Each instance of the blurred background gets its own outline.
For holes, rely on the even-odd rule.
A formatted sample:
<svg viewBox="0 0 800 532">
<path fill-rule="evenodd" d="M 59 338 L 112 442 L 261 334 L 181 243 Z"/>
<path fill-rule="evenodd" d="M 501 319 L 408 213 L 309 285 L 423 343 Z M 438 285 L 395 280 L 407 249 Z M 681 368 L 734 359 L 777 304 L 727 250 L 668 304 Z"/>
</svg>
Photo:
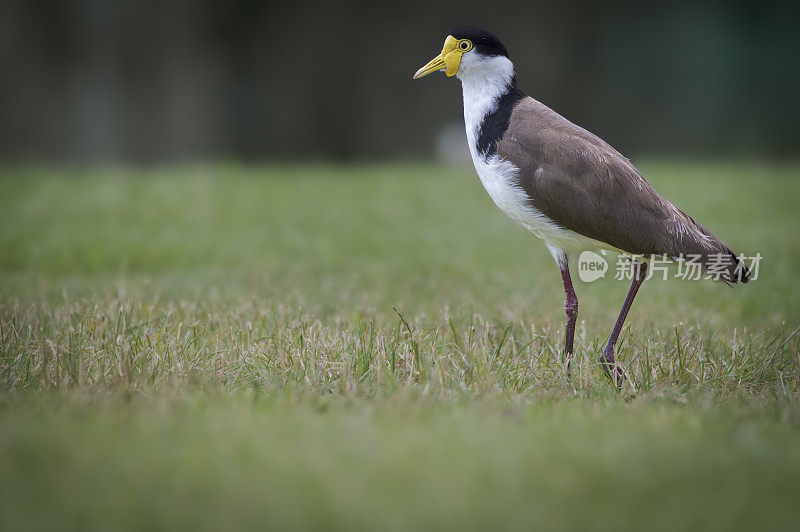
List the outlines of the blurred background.
<svg viewBox="0 0 800 532">
<path fill-rule="evenodd" d="M 3 161 L 155 163 L 216 160 L 319 159 L 344 161 L 450 157 L 463 140 L 459 83 L 438 77 L 412 82 L 411 74 L 438 52 L 450 27 L 463 23 L 480 24 L 497 33 L 509 48 L 525 91 L 613 144 L 627 155 L 794 158 L 800 146 L 800 31 L 800 4 L 793 2 L 676 2 L 664 7 L 642 2 L 541 1 L 379 2 L 336 1 L 278 2 L 251 0 L 210 1 L 4 0 L 0 6 L 0 157 Z"/>
</svg>

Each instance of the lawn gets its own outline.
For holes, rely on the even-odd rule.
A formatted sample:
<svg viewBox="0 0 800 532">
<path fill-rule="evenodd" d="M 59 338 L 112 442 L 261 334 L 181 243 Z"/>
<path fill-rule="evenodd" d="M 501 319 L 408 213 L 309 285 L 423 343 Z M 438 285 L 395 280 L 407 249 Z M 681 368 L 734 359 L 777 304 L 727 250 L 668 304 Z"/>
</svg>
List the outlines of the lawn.
<svg viewBox="0 0 800 532">
<path fill-rule="evenodd" d="M 800 473 L 800 288 L 794 278 L 800 267 L 800 166 L 786 165 L 644 161 L 640 166 L 654 187 L 738 251 L 763 256 L 757 281 L 733 288 L 710 282 L 652 279 L 642 286 L 617 349 L 630 380 L 618 393 L 596 364 L 628 285 L 612 277 L 576 285 L 580 306 L 572 375 L 567 377 L 560 356 L 564 321 L 560 275 L 546 248 L 496 210 L 472 170 L 419 165 L 273 165 L 262 167 L 219 165 L 152 169 L 8 168 L 0 172 L 0 529 L 194 529 L 269 528 L 374 530 L 441 529 L 745 529 L 793 526 L 799 516 Z"/>
</svg>

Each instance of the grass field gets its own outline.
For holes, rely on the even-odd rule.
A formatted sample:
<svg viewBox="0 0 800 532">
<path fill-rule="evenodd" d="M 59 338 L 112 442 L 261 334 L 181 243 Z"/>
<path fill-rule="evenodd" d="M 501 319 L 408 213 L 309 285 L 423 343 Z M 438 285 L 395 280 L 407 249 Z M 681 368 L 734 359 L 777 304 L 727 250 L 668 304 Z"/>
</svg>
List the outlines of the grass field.
<svg viewBox="0 0 800 532">
<path fill-rule="evenodd" d="M 240 167 L 229 165 L 151 170 L 0 170 L 0 529 L 48 529 L 465 529 L 750 529 L 794 526 L 800 516 L 800 332 L 800 231 L 800 166 L 652 162 L 641 165 L 651 184 L 739 252 L 763 255 L 758 281 L 734 289 L 710 282 L 650 280 L 639 293 L 617 352 L 631 379 L 618 393 L 596 364 L 628 285 L 610 278 L 576 285 L 580 305 L 573 376 L 567 379 L 560 358 L 563 335 L 563 296 L 558 271 L 545 247 L 497 211 L 471 171 L 421 165 Z"/>
</svg>

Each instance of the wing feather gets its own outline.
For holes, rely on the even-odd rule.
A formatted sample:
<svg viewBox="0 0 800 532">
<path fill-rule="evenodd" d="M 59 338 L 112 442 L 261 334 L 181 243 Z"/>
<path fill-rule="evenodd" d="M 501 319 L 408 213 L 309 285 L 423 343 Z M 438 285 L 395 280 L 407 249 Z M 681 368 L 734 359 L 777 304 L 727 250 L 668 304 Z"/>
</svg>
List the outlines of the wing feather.
<svg viewBox="0 0 800 532">
<path fill-rule="evenodd" d="M 533 206 L 561 226 L 593 239 L 604 242 L 617 249 L 634 254 L 677 256 L 695 254 L 705 257 L 717 253 L 734 254 L 725 244 L 683 212 L 658 194 L 629 160 L 600 138 L 572 123 L 532 98 L 525 98 L 518 103 L 512 114 L 508 130 L 498 144 L 497 154 L 519 167 L 518 183 L 526 192 Z"/>
</svg>

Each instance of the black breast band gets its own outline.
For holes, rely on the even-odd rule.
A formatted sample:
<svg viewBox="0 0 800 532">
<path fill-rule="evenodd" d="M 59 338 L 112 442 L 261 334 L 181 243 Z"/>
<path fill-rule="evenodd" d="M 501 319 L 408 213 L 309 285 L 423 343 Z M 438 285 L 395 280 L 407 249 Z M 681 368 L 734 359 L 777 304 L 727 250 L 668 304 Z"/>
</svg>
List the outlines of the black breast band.
<svg viewBox="0 0 800 532">
<path fill-rule="evenodd" d="M 497 103 L 497 108 L 492 112 L 486 115 L 480 126 L 478 134 L 477 145 L 478 153 L 485 157 L 493 155 L 496 151 L 497 147 L 497 143 L 503 136 L 508 128 L 512 112 L 517 102 L 525 96 L 523 92 L 518 89 L 516 85 L 516 79 L 512 79 L 507 92 L 500 97 Z"/>
</svg>

